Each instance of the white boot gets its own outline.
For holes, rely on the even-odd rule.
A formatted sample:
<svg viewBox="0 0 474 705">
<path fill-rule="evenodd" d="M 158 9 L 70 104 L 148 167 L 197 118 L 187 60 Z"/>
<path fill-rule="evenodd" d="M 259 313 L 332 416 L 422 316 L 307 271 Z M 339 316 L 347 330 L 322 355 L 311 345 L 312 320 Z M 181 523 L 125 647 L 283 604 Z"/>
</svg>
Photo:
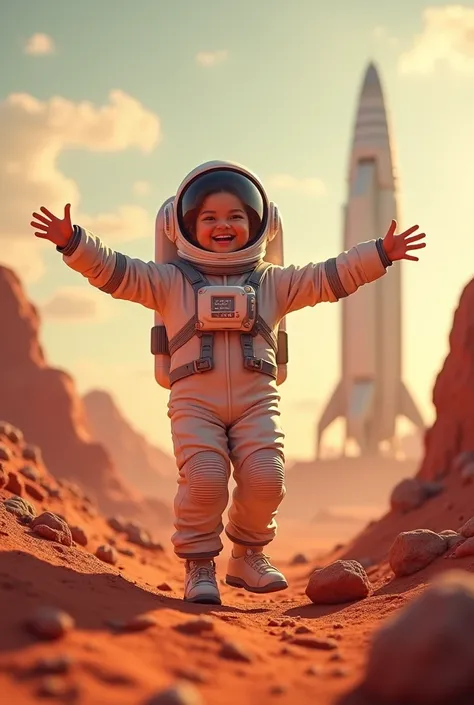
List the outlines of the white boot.
<svg viewBox="0 0 474 705">
<path fill-rule="evenodd" d="M 269 557 L 262 552 L 255 552 L 249 547 L 243 556 L 235 558 L 232 553 L 229 559 L 226 578 L 226 583 L 234 587 L 241 587 L 251 592 L 260 593 L 276 592 L 287 588 L 288 584 L 283 574 L 270 564 Z"/>
<path fill-rule="evenodd" d="M 189 602 L 207 604 L 222 604 L 216 579 L 216 567 L 213 559 L 207 560 L 186 560 L 186 566 L 184 596 L 184 600 Z"/>
</svg>

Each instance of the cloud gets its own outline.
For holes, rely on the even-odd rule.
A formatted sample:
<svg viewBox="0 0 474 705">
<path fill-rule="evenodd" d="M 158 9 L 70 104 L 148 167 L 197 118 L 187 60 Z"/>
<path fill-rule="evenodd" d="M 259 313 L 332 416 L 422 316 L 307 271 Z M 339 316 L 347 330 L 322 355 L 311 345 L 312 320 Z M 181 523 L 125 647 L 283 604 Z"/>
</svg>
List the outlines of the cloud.
<svg viewBox="0 0 474 705">
<path fill-rule="evenodd" d="M 143 181 L 136 181 L 133 185 L 133 191 L 135 195 L 140 196 L 146 196 L 150 194 L 151 190 L 151 185 L 149 182 L 141 180 Z"/>
<path fill-rule="evenodd" d="M 144 209 L 140 207 L 131 205 L 119 206 L 115 213 L 102 213 L 95 216 L 82 215 L 80 219 L 80 224 L 84 227 L 91 231 L 96 232 L 110 241 L 121 242 L 150 235 L 154 229 L 154 222 L 149 213 Z"/>
<path fill-rule="evenodd" d="M 103 299 L 99 299 L 94 291 L 88 291 L 78 287 L 64 287 L 55 291 L 49 300 L 38 304 L 40 311 L 45 318 L 67 321 L 72 321 L 76 322 L 79 320 L 85 321 L 96 320 L 103 317 L 107 309 L 107 305 Z"/>
<path fill-rule="evenodd" d="M 299 178 L 286 174 L 275 174 L 269 178 L 268 182 L 270 187 L 277 190 L 292 191 L 312 197 L 320 197 L 326 195 L 326 188 L 323 182 L 317 178 Z"/>
<path fill-rule="evenodd" d="M 24 50 L 26 54 L 37 56 L 43 56 L 55 53 L 55 47 L 53 39 L 48 35 L 41 33 L 35 33 L 25 42 Z"/>
<path fill-rule="evenodd" d="M 425 9 L 423 16 L 423 32 L 414 38 L 412 47 L 399 57 L 399 72 L 403 74 L 428 74 L 434 71 L 438 63 L 443 63 L 452 69 L 463 72 L 474 71 L 474 9 L 461 5 L 446 5 L 442 7 L 433 7 Z"/>
<path fill-rule="evenodd" d="M 221 62 L 228 58 L 228 54 L 227 50 L 218 50 L 216 51 L 202 51 L 197 53 L 195 58 L 197 63 L 202 66 L 209 67 Z"/>
<path fill-rule="evenodd" d="M 385 45 L 388 45 L 394 47 L 399 45 L 399 40 L 397 37 L 390 35 L 386 27 L 378 26 L 373 29 L 372 34 L 373 38 Z"/>
<path fill-rule="evenodd" d="M 87 101 L 75 102 L 57 96 L 43 102 L 27 94 L 12 94 L 0 103 L 0 187 L 0 261 L 22 272 L 30 281 L 42 274 L 42 255 L 50 244 L 34 237 L 30 224 L 32 212 L 44 204 L 54 213 L 62 215 L 65 203 L 71 203 L 73 220 L 99 232 L 104 227 L 104 235 L 119 239 L 140 237 L 153 230 L 152 222 L 145 210 L 133 205 L 124 205 L 115 212 L 95 215 L 85 213 L 80 207 L 80 193 L 78 184 L 60 170 L 58 163 L 60 157 L 66 150 L 79 149 L 97 153 L 116 152 L 135 147 L 147 154 L 161 141 L 161 128 L 159 118 L 131 96 L 118 90 L 110 92 L 107 104 L 98 107 Z M 25 263 L 28 267 L 28 278 L 26 274 Z"/>
</svg>

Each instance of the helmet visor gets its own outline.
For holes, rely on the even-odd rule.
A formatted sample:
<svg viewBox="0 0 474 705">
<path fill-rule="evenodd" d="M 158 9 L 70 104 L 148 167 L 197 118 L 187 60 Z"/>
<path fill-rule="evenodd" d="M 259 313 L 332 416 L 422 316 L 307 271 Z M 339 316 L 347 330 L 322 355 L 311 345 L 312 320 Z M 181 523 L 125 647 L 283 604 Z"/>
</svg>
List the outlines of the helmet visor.
<svg viewBox="0 0 474 705">
<path fill-rule="evenodd" d="M 248 176 L 230 168 L 211 171 L 198 175 L 186 186 L 179 198 L 177 205 L 177 216 L 179 227 L 183 235 L 196 246 L 197 244 L 195 235 L 197 218 L 207 197 L 215 193 L 230 193 L 239 199 L 248 216 L 250 234 L 248 245 L 258 239 L 265 229 L 268 215 L 266 201 L 259 185 Z"/>
</svg>

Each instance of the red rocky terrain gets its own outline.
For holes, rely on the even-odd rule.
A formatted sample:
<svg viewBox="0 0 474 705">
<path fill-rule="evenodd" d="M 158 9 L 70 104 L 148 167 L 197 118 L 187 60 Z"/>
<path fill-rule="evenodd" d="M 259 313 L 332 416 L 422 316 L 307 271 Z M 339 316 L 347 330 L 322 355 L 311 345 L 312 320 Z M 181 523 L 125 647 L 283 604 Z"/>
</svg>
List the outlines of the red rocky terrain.
<svg viewBox="0 0 474 705">
<path fill-rule="evenodd" d="M 155 499 L 149 505 L 140 491 L 121 476 L 106 449 L 91 436 L 83 403 L 78 393 L 73 378 L 66 372 L 49 366 L 40 341 L 40 319 L 36 308 L 26 297 L 19 279 L 11 269 L 0 266 L 0 329 L 2 333 L 0 348 L 0 417 L 22 429 L 31 444 L 41 448 L 42 456 L 50 471 L 55 477 L 73 481 L 90 495 L 104 511 L 118 513 L 160 526 L 171 524 L 171 512 L 169 503 Z"/>
<path fill-rule="evenodd" d="M 80 465 L 77 482 L 49 467 L 56 454 L 41 447 L 32 411 L 22 412 L 20 401 L 0 427 L 0 688 L 3 702 L 30 705 L 47 696 L 57 702 L 90 705 L 260 705 L 277 702 L 288 705 L 471 705 L 474 691 L 474 651 L 471 644 L 474 627 L 474 452 L 460 408 L 470 413 L 469 387 L 465 384 L 462 408 L 460 392 L 436 396 L 438 419 L 456 417 L 456 424 L 436 423 L 427 436 L 427 455 L 418 474 L 396 483 L 390 498 L 390 510 L 335 550 L 315 557 L 313 536 L 307 533 L 283 556 L 277 539 L 268 551 L 289 578 L 289 590 L 271 595 L 254 595 L 224 584 L 226 553 L 217 559 L 223 606 L 188 605 L 182 601 L 183 567 L 168 544 L 146 524 L 125 520 L 88 495 Z M 451 338 L 452 363 L 447 361 L 437 381 L 437 389 L 444 389 L 443 374 L 456 378 L 456 364 L 474 366 L 469 335 L 453 332 L 457 325 L 472 329 L 473 305 L 466 307 L 461 299 Z M 31 339 L 38 370 L 45 369 Z M 80 425 L 80 407 L 76 407 L 76 422 Z M 25 428 L 17 421 L 24 413 Z"/>
</svg>

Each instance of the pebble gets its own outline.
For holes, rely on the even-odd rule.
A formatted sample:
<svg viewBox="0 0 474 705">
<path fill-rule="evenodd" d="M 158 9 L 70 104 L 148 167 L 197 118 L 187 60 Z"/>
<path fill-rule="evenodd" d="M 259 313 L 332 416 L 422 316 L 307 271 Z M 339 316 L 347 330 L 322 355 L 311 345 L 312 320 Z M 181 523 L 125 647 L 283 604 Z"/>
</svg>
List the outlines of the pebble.
<svg viewBox="0 0 474 705">
<path fill-rule="evenodd" d="M 29 630 L 41 639 L 52 640 L 62 637 L 68 632 L 72 630 L 75 626 L 75 622 L 72 616 L 65 612 L 57 608 L 44 606 L 37 609 L 31 618 L 27 622 L 27 626 Z"/>
<path fill-rule="evenodd" d="M 223 658 L 230 660 L 239 661 L 249 663 L 253 662 L 253 658 L 249 652 L 236 642 L 227 642 L 229 641 L 223 643 L 219 655 Z"/>
<path fill-rule="evenodd" d="M 211 618 L 207 617 L 201 617 L 189 620 L 181 624 L 176 625 L 174 628 L 177 631 L 184 634 L 192 635 L 201 634 L 205 632 L 209 632 L 213 631 L 215 627 L 215 623 Z"/>
<path fill-rule="evenodd" d="M 204 705 L 200 693 L 191 683 L 184 682 L 182 683 L 178 683 L 168 688 L 157 693 L 147 700 L 143 705 Z"/>
</svg>

